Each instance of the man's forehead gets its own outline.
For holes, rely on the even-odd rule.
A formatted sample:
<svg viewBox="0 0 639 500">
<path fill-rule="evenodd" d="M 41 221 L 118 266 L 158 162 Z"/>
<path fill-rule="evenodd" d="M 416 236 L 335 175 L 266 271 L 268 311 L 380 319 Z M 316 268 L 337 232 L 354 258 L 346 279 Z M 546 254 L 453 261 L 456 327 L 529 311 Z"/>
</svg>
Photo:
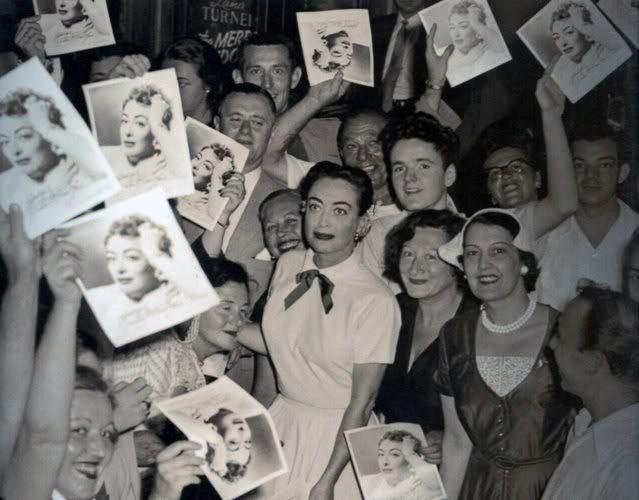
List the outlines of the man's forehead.
<svg viewBox="0 0 639 500">
<path fill-rule="evenodd" d="M 617 146 L 615 142 L 612 138 L 602 138 L 593 140 L 579 139 L 572 142 L 573 155 L 581 157 L 589 157 L 610 156 L 616 158 L 617 156 Z"/>
<path fill-rule="evenodd" d="M 250 115 L 259 115 L 265 118 L 271 117 L 274 115 L 266 97 L 258 94 L 248 94 L 241 92 L 233 92 L 224 99 L 222 109 L 222 116 L 238 113 Z"/>
<path fill-rule="evenodd" d="M 386 121 L 382 116 L 372 113 L 368 113 L 359 115 L 358 115 L 348 120 L 345 126 L 344 133 L 344 139 L 347 139 L 365 135 L 371 135 L 378 136 L 382 129 L 384 128 Z"/>
<path fill-rule="evenodd" d="M 290 67 L 292 62 L 290 56 L 288 48 L 283 44 L 274 44 L 272 45 L 248 45 L 244 50 L 244 66 L 264 65 L 265 66 L 280 65 L 284 64 Z"/>
</svg>

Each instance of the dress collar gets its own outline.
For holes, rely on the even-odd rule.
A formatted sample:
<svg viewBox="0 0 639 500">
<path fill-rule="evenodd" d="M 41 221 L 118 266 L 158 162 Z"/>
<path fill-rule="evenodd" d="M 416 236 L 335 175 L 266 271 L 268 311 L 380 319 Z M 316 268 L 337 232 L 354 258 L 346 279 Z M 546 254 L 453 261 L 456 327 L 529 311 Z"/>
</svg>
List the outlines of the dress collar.
<svg viewBox="0 0 639 500">
<path fill-rule="evenodd" d="M 314 254 L 313 250 L 309 248 L 305 253 L 304 260 L 301 271 L 316 269 L 322 274 L 329 278 L 334 283 L 347 275 L 360 273 L 362 271 L 359 267 L 359 256 L 357 250 L 356 250 L 345 260 L 333 266 L 319 269 L 313 260 Z"/>
</svg>

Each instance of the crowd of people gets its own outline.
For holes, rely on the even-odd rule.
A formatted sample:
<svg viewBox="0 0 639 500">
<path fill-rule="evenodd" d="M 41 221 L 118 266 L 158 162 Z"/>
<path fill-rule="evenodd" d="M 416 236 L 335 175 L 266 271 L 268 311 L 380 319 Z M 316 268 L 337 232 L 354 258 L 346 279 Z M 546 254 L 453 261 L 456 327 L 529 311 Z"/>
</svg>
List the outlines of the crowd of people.
<svg viewBox="0 0 639 500">
<path fill-rule="evenodd" d="M 154 60 L 127 41 L 87 51 L 87 74 L 63 64 L 62 87 L 79 111 L 85 111 L 75 84 L 138 76 L 156 69 L 175 68 L 184 115 L 212 127 L 249 149 L 245 169 L 222 175 L 218 193 L 228 200 L 213 229 L 204 229 L 174 213 L 220 303 L 192 319 L 118 349 L 111 347 L 85 302 L 77 281 L 87 271 L 82 249 L 67 239 L 68 230 L 56 229 L 32 241 L 24 233 L 21 207 L 0 210 L 1 303 L 0 311 L 0 497 L 7 500 L 165 500 L 219 498 L 201 474 L 206 455 L 161 414 L 153 403 L 198 389 L 226 374 L 269 408 L 289 470 L 242 498 L 362 499 L 343 432 L 376 423 L 419 423 L 428 443 L 422 447 L 410 433 L 387 432 L 378 445 L 379 474 L 372 479 L 379 499 L 420 498 L 422 480 L 408 484 L 389 462 L 409 476 L 426 463 L 437 464 L 448 498 L 486 500 L 639 499 L 639 214 L 619 196 L 622 182 L 637 178 L 625 138 L 638 135 L 632 126 L 594 117 L 566 120 L 566 99 L 547 68 L 525 100 L 537 102 L 535 115 L 503 114 L 474 134 L 468 133 L 485 103 L 462 106 L 465 85 L 450 93 L 445 80 L 449 64 L 464 64 L 462 37 L 440 55 L 434 48 L 435 27 L 426 35 L 416 14 L 432 1 L 396 0 L 397 14 L 373 22 L 376 86 L 371 90 L 346 82 L 340 70 L 332 79 L 304 89 L 298 44 L 281 33 L 259 32 L 245 39 L 234 67 L 223 64 L 214 49 L 197 38 L 176 39 Z M 163 250 L 161 237 L 152 257 L 139 241 L 152 229 L 148 220 L 116 220 L 105 242 L 110 275 L 128 274 L 124 294 L 134 299 L 169 290 L 157 263 Z M 217 430 L 217 468 L 229 482 L 241 479 L 250 463 L 250 430 L 244 420 L 224 409 L 199 424 Z M 0 137 L 0 156 L 22 169 L 25 146 L 36 183 L 51 162 L 91 162 L 80 152 L 60 157 L 51 148 L 56 116 L 46 133 L 31 127 L 20 139 Z M 35 17 L 20 20 L 14 42 L 0 57 L 4 73 L 34 56 L 46 61 L 42 31 Z M 228 156 L 221 145 L 190 152 L 196 189 L 208 191 L 212 173 Z M 129 109 L 148 107 L 159 88 L 134 89 L 122 111 L 119 135 L 137 134 Z M 159 126 L 148 132 L 144 151 L 127 154 L 133 175 L 155 153 L 155 140 L 169 141 Z M 474 2 L 451 14 L 451 32 L 457 34 Z M 29 113 L 26 104 L 0 102 L 0 116 Z M 473 95 L 491 96 L 491 78 L 471 82 Z"/>
</svg>

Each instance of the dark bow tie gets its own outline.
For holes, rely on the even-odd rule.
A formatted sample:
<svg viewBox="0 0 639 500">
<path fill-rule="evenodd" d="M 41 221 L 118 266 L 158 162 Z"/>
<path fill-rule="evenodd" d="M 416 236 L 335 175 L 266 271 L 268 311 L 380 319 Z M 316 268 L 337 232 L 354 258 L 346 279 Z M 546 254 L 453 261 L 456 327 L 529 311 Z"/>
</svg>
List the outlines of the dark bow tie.
<svg viewBox="0 0 639 500">
<path fill-rule="evenodd" d="M 308 270 L 297 274 L 296 281 L 299 285 L 285 298 L 285 309 L 288 309 L 292 305 L 303 295 L 309 290 L 312 285 L 313 279 L 318 278 L 321 295 L 321 298 L 324 308 L 326 314 L 328 314 L 333 306 L 331 295 L 334 285 L 329 278 L 322 274 L 317 270 Z"/>
</svg>

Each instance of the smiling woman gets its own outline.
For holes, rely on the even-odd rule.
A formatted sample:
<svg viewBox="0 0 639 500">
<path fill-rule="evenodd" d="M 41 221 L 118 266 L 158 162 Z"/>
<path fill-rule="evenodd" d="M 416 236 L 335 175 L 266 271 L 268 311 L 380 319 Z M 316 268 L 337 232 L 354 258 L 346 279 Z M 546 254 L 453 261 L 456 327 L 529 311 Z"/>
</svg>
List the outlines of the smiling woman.
<svg viewBox="0 0 639 500">
<path fill-rule="evenodd" d="M 527 235 L 518 219 L 506 210 L 488 209 L 478 212 L 467 221 L 460 234 L 438 250 L 443 260 L 464 269 L 471 292 L 482 302 L 481 311 L 472 311 L 452 319 L 445 324 L 440 335 L 440 363 L 435 379 L 441 396 L 444 419 L 442 478 L 449 497 L 463 499 L 499 500 L 507 498 L 537 499 L 562 455 L 572 410 L 561 395 L 558 384 L 545 356 L 556 312 L 538 302 L 532 292 L 539 271 Z M 503 474 L 502 464 L 508 464 L 508 475 Z"/>
</svg>

